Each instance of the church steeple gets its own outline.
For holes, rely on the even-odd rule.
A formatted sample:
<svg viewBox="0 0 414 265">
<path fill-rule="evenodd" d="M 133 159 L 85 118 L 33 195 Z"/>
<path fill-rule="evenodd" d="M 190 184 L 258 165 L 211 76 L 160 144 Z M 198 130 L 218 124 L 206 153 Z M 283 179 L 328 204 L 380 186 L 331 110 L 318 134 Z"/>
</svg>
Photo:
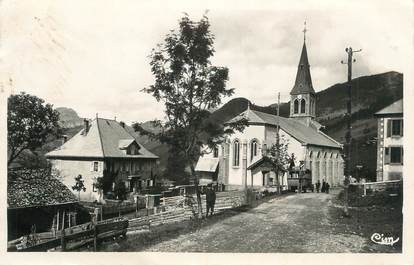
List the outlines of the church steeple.
<svg viewBox="0 0 414 265">
<path fill-rule="evenodd" d="M 310 70 L 310 66 L 309 64 L 307 52 L 306 44 L 304 41 L 303 45 L 300 59 L 296 76 L 295 84 L 290 93 L 292 95 L 300 94 L 305 93 L 311 93 L 315 94 L 315 92 L 313 88 Z"/>
<path fill-rule="evenodd" d="M 315 118 L 315 112 L 316 94 L 312 82 L 306 44 L 306 34 L 307 30 L 305 21 L 305 27 L 303 31 L 304 35 L 304 41 L 302 49 L 297 72 L 296 76 L 295 83 L 290 93 L 291 97 L 291 102 L 290 117 L 294 118 L 298 117 L 302 118 L 304 117 L 311 118 Z"/>
</svg>

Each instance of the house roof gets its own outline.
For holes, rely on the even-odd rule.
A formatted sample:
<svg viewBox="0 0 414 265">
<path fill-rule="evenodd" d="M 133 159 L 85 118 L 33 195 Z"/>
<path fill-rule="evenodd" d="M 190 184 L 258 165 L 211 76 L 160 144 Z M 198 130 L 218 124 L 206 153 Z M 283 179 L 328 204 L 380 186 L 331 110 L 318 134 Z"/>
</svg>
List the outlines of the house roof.
<svg viewBox="0 0 414 265">
<path fill-rule="evenodd" d="M 401 100 L 396 101 L 390 105 L 375 113 L 375 115 L 381 116 L 382 115 L 399 114 L 403 114 L 403 99 L 399 99 Z"/>
<path fill-rule="evenodd" d="M 255 169 L 262 166 L 265 167 L 276 167 L 278 164 L 268 157 L 266 156 L 264 156 L 262 157 L 254 162 L 255 163 L 250 164 L 247 168 L 249 170 Z M 283 171 L 285 171 L 283 165 L 279 164 L 279 169 Z"/>
<path fill-rule="evenodd" d="M 49 174 L 45 174 L 31 171 L 32 170 L 20 170 L 9 174 L 7 192 L 7 203 L 9 209 L 47 206 L 65 204 L 77 203 L 77 200 L 74 194 L 62 183 L 57 179 Z"/>
<path fill-rule="evenodd" d="M 291 95 L 304 94 L 308 93 L 315 94 L 315 91 L 313 87 L 312 82 L 310 70 L 310 67 L 308 59 L 307 51 L 305 42 L 304 42 L 298 67 L 295 83 L 290 93 Z"/>
<path fill-rule="evenodd" d="M 50 158 L 69 157 L 73 157 L 116 158 L 151 158 L 155 159 L 159 157 L 149 151 L 138 142 L 138 136 L 129 132 L 127 128 L 121 126 L 121 124 L 114 120 L 99 118 L 95 118 L 90 124 L 89 130 L 85 133 L 85 129 L 82 129 L 81 131 L 58 148 L 46 154 L 46 157 Z M 134 142 L 136 142 L 139 147 L 139 154 L 133 155 L 127 155 L 124 149 Z"/>
<path fill-rule="evenodd" d="M 310 123 L 311 126 L 307 126 L 303 123 L 294 118 L 279 117 L 279 124 L 280 128 L 288 134 L 295 138 L 303 144 L 331 147 L 334 148 L 342 148 L 341 144 L 336 141 L 317 129 L 319 127 Z M 248 109 L 226 123 L 231 123 L 243 117 L 248 120 L 249 124 L 277 126 L 278 122 L 278 117 L 274 115 L 261 112 L 249 109 Z"/>
<path fill-rule="evenodd" d="M 196 171 L 211 172 L 215 172 L 217 168 L 219 162 L 219 158 L 214 158 L 200 157 L 198 161 L 195 169 Z"/>
</svg>

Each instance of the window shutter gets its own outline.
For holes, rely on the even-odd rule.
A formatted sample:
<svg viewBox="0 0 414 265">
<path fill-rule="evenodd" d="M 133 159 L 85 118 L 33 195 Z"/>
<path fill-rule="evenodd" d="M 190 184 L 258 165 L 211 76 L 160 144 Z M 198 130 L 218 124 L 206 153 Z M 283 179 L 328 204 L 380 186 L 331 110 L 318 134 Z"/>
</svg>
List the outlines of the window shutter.
<svg viewBox="0 0 414 265">
<path fill-rule="evenodd" d="M 94 161 L 92 161 L 90 165 L 90 171 L 93 172 L 94 168 Z"/>
<path fill-rule="evenodd" d="M 400 126 L 401 124 L 400 129 L 400 135 L 403 136 L 403 122 L 404 124 L 403 120 L 400 120 Z"/>
<path fill-rule="evenodd" d="M 391 128 L 392 130 L 391 126 L 392 128 L 391 124 L 391 121 L 393 120 L 387 120 L 387 137 L 391 137 Z"/>
<path fill-rule="evenodd" d="M 386 147 L 384 151 L 384 164 L 390 164 L 390 148 L 388 147 Z"/>
<path fill-rule="evenodd" d="M 98 163 L 98 172 L 102 172 L 102 169 L 103 163 L 99 162 Z"/>
<path fill-rule="evenodd" d="M 403 147 L 400 148 L 401 156 L 401 165 L 403 165 Z"/>
</svg>

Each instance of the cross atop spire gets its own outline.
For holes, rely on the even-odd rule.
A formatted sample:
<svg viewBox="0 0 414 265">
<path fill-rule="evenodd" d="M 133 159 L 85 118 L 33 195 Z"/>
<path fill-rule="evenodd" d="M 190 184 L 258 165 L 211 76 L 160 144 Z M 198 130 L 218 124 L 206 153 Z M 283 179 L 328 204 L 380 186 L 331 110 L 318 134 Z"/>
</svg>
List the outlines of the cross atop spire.
<svg viewBox="0 0 414 265">
<path fill-rule="evenodd" d="M 306 19 L 304 22 L 304 27 L 303 31 L 304 35 L 304 43 L 306 40 L 306 31 L 307 33 L 306 24 Z"/>
</svg>

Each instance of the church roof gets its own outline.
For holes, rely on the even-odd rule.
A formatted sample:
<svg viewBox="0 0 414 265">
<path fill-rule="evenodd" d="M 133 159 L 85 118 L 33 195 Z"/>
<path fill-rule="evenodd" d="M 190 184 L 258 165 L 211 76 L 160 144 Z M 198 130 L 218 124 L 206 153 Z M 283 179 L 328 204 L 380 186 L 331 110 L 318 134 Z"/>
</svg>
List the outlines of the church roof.
<svg viewBox="0 0 414 265">
<path fill-rule="evenodd" d="M 322 132 L 318 130 L 313 126 L 307 126 L 301 122 L 296 119 L 292 118 L 279 117 L 279 125 L 281 129 L 302 143 L 311 145 L 324 146 L 338 149 L 342 148 L 341 144 L 331 138 Z M 265 125 L 276 126 L 278 122 L 278 117 L 275 115 L 265 113 L 249 109 L 230 120 L 228 123 L 231 123 L 243 117 L 247 119 L 249 124 L 254 125 Z"/>
<path fill-rule="evenodd" d="M 378 116 L 384 115 L 401 114 L 403 114 L 403 99 L 399 99 L 401 100 L 396 101 L 390 105 L 375 113 L 375 115 L 380 115 Z"/>
<path fill-rule="evenodd" d="M 125 124 L 124 128 L 118 121 L 100 118 L 96 118 L 91 123 L 89 129 L 86 133 L 84 128 L 77 134 L 61 146 L 45 155 L 49 158 L 68 157 L 84 157 L 103 158 L 107 157 L 118 158 L 159 158 L 149 151 L 138 142 L 138 136 L 128 131 Z M 139 147 L 139 154 L 135 155 L 128 155 L 123 149 L 134 142 L 136 142 Z"/>
<path fill-rule="evenodd" d="M 304 42 L 298 67 L 295 83 L 290 93 L 292 95 L 303 94 L 310 93 L 315 94 L 315 91 L 313 87 L 312 82 L 310 71 L 310 67 L 308 59 L 307 51 L 305 42 Z"/>
</svg>

